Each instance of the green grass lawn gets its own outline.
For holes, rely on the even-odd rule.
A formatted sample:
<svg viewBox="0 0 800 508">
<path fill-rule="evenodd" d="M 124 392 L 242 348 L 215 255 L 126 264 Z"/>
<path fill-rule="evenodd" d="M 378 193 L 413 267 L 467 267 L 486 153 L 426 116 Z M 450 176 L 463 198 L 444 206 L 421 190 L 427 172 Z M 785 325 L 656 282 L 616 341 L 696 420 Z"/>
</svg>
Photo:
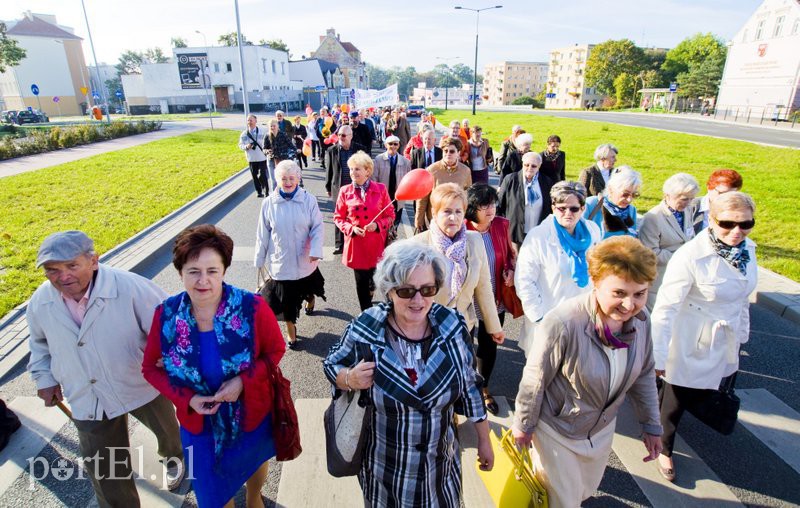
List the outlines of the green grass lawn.
<svg viewBox="0 0 800 508">
<path fill-rule="evenodd" d="M 519 124 L 534 136 L 534 150 L 543 151 L 549 134 L 558 134 L 562 140 L 562 148 L 567 154 L 567 179 L 576 179 L 581 169 L 592 164 L 594 150 L 599 144 L 611 142 L 620 150 L 617 165 L 629 165 L 643 174 L 642 196 L 634 203 L 641 214 L 662 200 L 661 184 L 670 176 L 678 172 L 685 172 L 696 176 L 704 194 L 707 177 L 714 169 L 731 168 L 742 174 L 744 181 L 743 191 L 751 194 L 757 205 L 757 225 L 750 237 L 758 244 L 758 264 L 800 282 L 800 235 L 798 229 L 797 199 L 800 195 L 800 150 L 763 146 L 753 143 L 574 119 L 514 113 L 479 113 L 474 117 L 466 111 L 449 111 L 437 110 L 437 120 L 445 124 L 454 119 L 468 118 L 471 125 L 479 125 L 498 156 L 502 141 L 509 136 L 512 125 Z"/>
<path fill-rule="evenodd" d="M 97 251 L 101 254 L 140 231 L 243 168 L 247 164 L 237 146 L 238 134 L 227 130 L 205 130 L 27 173 L 0 179 L 0 202 L 5 204 L 5 213 L 0 214 L 0 317 L 27 299 L 44 279 L 42 272 L 34 268 L 36 253 L 41 241 L 52 232 L 70 229 L 81 229 L 94 239 Z"/>
</svg>

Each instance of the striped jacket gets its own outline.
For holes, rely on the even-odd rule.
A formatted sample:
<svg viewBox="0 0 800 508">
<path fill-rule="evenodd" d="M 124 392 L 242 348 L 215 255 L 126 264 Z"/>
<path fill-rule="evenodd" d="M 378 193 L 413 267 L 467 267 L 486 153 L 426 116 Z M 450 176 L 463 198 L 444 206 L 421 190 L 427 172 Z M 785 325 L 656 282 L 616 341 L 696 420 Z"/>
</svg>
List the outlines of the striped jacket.
<svg viewBox="0 0 800 508">
<path fill-rule="evenodd" d="M 371 348 L 376 364 L 374 383 L 370 391 L 375 406 L 359 479 L 367 505 L 384 507 L 415 506 L 430 506 L 459 507 L 461 496 L 461 475 L 460 448 L 456 438 L 453 417 L 454 411 L 476 421 L 486 418 L 485 407 L 477 385 L 478 377 L 473 364 L 472 340 L 463 317 L 456 311 L 434 303 L 428 315 L 433 333 L 429 356 L 424 371 L 420 372 L 416 386 L 412 385 L 401 361 L 384 339 L 390 304 L 381 303 L 365 311 L 351 323 L 323 363 L 326 376 L 333 384 L 340 369 L 355 366 L 360 360 L 364 345 Z"/>
</svg>

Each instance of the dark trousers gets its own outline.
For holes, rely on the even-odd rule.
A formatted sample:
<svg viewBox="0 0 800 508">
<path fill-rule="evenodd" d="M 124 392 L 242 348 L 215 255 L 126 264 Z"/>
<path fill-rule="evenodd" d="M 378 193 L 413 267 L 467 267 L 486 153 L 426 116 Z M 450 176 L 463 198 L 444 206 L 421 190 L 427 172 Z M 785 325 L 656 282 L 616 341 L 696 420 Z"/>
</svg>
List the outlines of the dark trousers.
<svg viewBox="0 0 800 508">
<path fill-rule="evenodd" d="M 320 158 L 322 154 L 321 144 L 319 140 L 312 140 L 312 158 L 316 158 L 319 154 Z"/>
<path fill-rule="evenodd" d="M 663 428 L 663 433 L 661 437 L 663 449 L 662 454 L 668 457 L 672 457 L 675 437 L 678 425 L 687 407 L 706 399 L 705 390 L 672 385 L 661 379 L 657 380 L 661 385 L 659 391 L 659 397 L 661 421 Z"/>
<path fill-rule="evenodd" d="M 335 243 L 335 250 L 342 250 L 344 245 L 344 236 L 342 232 L 337 228 L 336 227 L 334 231 Z"/>
<path fill-rule="evenodd" d="M 100 507 L 140 506 L 139 498 L 134 481 L 128 431 L 128 413 L 111 419 L 105 418 L 97 421 L 89 420 L 73 420 L 78 432 L 80 452 L 83 457 L 87 475 L 91 480 Z M 130 412 L 138 420 L 155 434 L 158 444 L 157 454 L 167 459 L 176 458 L 183 460 L 183 451 L 181 443 L 178 424 L 172 403 L 161 394 L 152 401 Z M 113 473 L 110 466 L 112 458 L 115 465 Z M 151 450 L 142 450 L 146 453 Z"/>
<path fill-rule="evenodd" d="M 492 339 L 491 335 L 487 331 L 483 320 L 479 320 L 477 336 L 478 344 L 476 354 L 478 362 L 478 369 L 483 379 L 482 388 L 488 388 L 490 378 L 496 361 L 497 345 Z M 504 324 L 505 311 L 497 314 L 501 324 Z"/>
<path fill-rule="evenodd" d="M 303 167 L 308 168 L 308 159 L 305 154 L 301 153 L 303 151 L 299 152 L 297 158 L 299 167 L 302 169 Z"/>
<path fill-rule="evenodd" d="M 267 173 L 267 161 L 249 162 L 249 165 L 255 189 L 258 194 L 269 194 L 269 189 Z"/>
<path fill-rule="evenodd" d="M 322 168 L 325 168 L 325 163 L 324 159 L 328 146 L 324 142 L 320 142 L 320 158 L 322 162 Z"/>
<path fill-rule="evenodd" d="M 363 270 L 355 269 L 354 271 L 356 286 L 356 290 L 361 310 L 366 310 L 372 306 L 372 296 L 375 286 L 374 287 L 373 277 L 375 273 L 375 268 Z"/>
</svg>

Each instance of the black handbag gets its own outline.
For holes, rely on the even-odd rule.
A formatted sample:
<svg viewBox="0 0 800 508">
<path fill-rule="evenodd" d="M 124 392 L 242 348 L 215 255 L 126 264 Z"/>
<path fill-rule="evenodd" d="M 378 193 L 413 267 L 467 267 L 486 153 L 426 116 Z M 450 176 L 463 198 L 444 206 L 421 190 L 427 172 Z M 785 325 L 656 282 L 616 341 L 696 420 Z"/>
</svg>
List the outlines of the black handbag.
<svg viewBox="0 0 800 508">
<path fill-rule="evenodd" d="M 734 388 L 736 373 L 722 379 L 718 390 L 705 390 L 707 396 L 698 398 L 697 402 L 687 407 L 688 411 L 707 426 L 723 435 L 730 435 L 734 430 L 740 406 L 740 400 L 735 393 Z"/>
</svg>

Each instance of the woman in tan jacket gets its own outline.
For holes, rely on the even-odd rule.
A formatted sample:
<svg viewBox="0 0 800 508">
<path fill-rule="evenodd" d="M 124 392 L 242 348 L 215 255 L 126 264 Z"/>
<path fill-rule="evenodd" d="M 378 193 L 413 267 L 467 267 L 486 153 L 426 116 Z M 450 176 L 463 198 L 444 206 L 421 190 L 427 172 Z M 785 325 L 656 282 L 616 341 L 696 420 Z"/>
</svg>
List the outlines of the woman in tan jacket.
<svg viewBox="0 0 800 508">
<path fill-rule="evenodd" d="M 462 148 L 462 141 L 456 137 L 443 137 L 440 143 L 443 159 L 428 166 L 427 170 L 434 176 L 434 188 L 443 183 L 455 183 L 465 190 L 472 185 L 471 169 L 459 161 L 459 154 Z M 415 227 L 418 232 L 426 230 L 432 217 L 430 200 L 431 194 L 417 201 L 415 216 Z"/>
<path fill-rule="evenodd" d="M 447 183 L 436 187 L 430 197 L 433 214 L 430 229 L 413 237 L 414 241 L 429 244 L 447 260 L 447 274 L 444 285 L 435 297 L 436 303 L 458 310 L 464 317 L 470 331 L 478 324 L 474 308 L 475 303 L 479 307 L 486 330 L 496 343 L 501 344 L 505 338 L 498 315 L 491 283 L 491 276 L 485 247 L 480 234 L 474 231 L 467 231 L 464 218 L 468 202 L 466 192 L 455 183 Z"/>
<path fill-rule="evenodd" d="M 646 461 L 656 460 L 662 448 L 660 437 L 662 433 L 655 380 L 654 361 L 649 315 L 644 309 L 648 288 L 656 274 L 656 256 L 633 237 L 617 236 L 605 240 L 590 249 L 587 256 L 590 277 L 594 287 L 591 293 L 579 295 L 565 301 L 546 314 L 537 327 L 519 388 L 512 431 L 517 444 L 527 446 L 533 442 L 533 458 L 548 493 L 551 507 L 576 507 L 595 492 L 601 481 L 611 450 L 617 413 L 627 395 L 633 405 L 643 432 L 642 436 L 647 452 Z"/>
</svg>

